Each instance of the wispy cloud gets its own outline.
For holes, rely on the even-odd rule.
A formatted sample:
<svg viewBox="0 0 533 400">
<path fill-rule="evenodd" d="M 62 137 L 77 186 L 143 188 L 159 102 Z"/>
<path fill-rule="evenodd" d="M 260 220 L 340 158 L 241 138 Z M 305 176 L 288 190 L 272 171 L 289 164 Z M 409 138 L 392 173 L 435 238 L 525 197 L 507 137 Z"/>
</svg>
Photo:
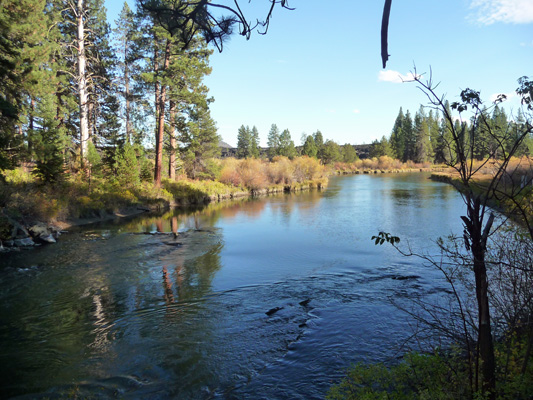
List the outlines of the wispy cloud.
<svg viewBox="0 0 533 400">
<path fill-rule="evenodd" d="M 533 23 L 533 1 L 529 0 L 472 0 L 471 3 L 470 8 L 476 10 L 475 20 L 482 24 L 489 25 L 498 22 L 518 24 L 522 24 Z"/>
<path fill-rule="evenodd" d="M 533 47 L 533 41 L 529 41 L 531 42 L 524 42 L 520 43 L 520 46 L 525 47 Z"/>
<path fill-rule="evenodd" d="M 405 75 L 393 70 L 387 70 L 383 71 L 380 71 L 378 75 L 378 81 L 398 83 L 401 83 L 405 81 L 412 81 L 414 78 L 414 74 L 410 72 L 409 73 Z"/>
<path fill-rule="evenodd" d="M 360 110 L 358 109 L 354 109 L 353 112 L 355 114 L 359 114 L 360 112 Z"/>
<path fill-rule="evenodd" d="M 334 114 L 338 111 L 337 110 L 332 108 L 329 108 L 325 109 L 325 112 L 330 114 Z"/>
</svg>

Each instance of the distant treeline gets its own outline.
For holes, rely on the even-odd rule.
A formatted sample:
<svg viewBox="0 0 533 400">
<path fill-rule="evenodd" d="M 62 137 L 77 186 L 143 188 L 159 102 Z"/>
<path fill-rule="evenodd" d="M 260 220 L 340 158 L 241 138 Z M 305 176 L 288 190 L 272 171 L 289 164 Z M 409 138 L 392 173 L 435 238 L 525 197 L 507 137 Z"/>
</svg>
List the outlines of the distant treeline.
<svg viewBox="0 0 533 400">
<path fill-rule="evenodd" d="M 456 158 L 456 145 L 452 140 L 450 123 L 437 112 L 431 110 L 427 114 L 422 106 L 413 117 L 408 109 L 405 115 L 401 107 L 389 138 L 383 136 L 381 140 L 372 142 L 370 153 L 370 157 L 390 156 L 403 162 L 412 161 L 416 163 L 424 163 L 428 162 L 437 164 L 446 163 Z M 480 160 L 486 159 L 489 155 L 493 155 L 498 146 L 498 137 L 505 141 L 506 147 L 511 148 L 514 142 L 512 132 L 518 134 L 523 131 L 525 120 L 523 114 L 519 112 L 515 121 L 510 121 L 503 108 L 496 105 L 491 112 L 484 108 L 481 118 L 487 121 L 492 131 L 492 135 L 481 125 L 473 127 L 471 121 L 463 121 L 455 119 L 455 131 L 461 133 L 461 139 L 473 153 L 474 158 Z M 530 135 L 522 144 L 516 153 L 517 157 L 533 154 L 533 139 Z M 446 100 L 445 107 L 450 116 L 452 114 L 450 104 Z M 472 137 L 474 130 L 476 136 Z"/>
<path fill-rule="evenodd" d="M 288 129 L 280 131 L 276 124 L 272 124 L 268 136 L 267 149 L 263 150 L 259 145 L 259 132 L 255 126 L 251 127 L 242 125 L 238 131 L 238 141 L 236 153 L 236 158 L 253 158 L 268 157 L 270 160 L 277 156 L 283 156 L 292 159 L 298 156 L 307 156 L 322 160 L 323 164 L 329 164 L 337 162 L 351 163 L 359 159 L 358 155 L 353 145 L 349 144 L 340 145 L 332 140 L 324 140 L 323 135 L 319 129 L 311 135 L 302 135 L 302 146 L 296 146 Z"/>
</svg>

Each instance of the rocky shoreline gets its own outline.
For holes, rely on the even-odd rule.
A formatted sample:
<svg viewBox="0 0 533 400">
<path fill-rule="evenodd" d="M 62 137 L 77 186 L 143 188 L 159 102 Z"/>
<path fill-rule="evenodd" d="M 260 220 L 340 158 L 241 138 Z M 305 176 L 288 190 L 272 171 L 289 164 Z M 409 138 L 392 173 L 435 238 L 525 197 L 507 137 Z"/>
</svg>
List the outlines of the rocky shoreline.
<svg viewBox="0 0 533 400">
<path fill-rule="evenodd" d="M 62 233 L 71 227 L 136 215 L 160 209 L 161 205 L 156 207 L 144 206 L 131 207 L 119 210 L 112 213 L 98 212 L 93 217 L 83 218 L 68 218 L 64 220 L 44 222 L 25 217 L 18 219 L 12 217 L 0 210 L 0 252 L 12 251 L 37 246 L 56 243 Z M 201 200 L 206 204 L 213 202 L 230 201 L 238 198 L 262 196 L 281 193 L 285 193 L 316 189 L 321 190 L 328 184 L 320 181 L 312 183 L 288 185 L 283 185 L 261 189 L 233 193 L 229 195 L 217 195 L 207 196 Z M 410 172 L 441 171 L 434 169 L 426 169 L 391 170 L 336 171 L 337 175 L 358 174 L 370 174 L 389 173 Z M 171 203 L 167 203 L 165 208 L 176 207 L 184 207 L 198 203 L 198 199 L 192 200 L 185 198 L 180 198 Z"/>
<path fill-rule="evenodd" d="M 23 218 L 24 222 L 19 221 L 0 211 L 0 252 L 17 251 L 23 248 L 29 248 L 37 246 L 56 243 L 62 233 L 65 233 L 68 228 L 75 226 L 79 226 L 102 221 L 131 216 L 151 211 L 151 209 L 144 207 L 131 207 L 111 213 L 101 214 L 97 216 L 86 218 L 73 218 L 62 221 L 58 221 L 44 222 Z"/>
</svg>

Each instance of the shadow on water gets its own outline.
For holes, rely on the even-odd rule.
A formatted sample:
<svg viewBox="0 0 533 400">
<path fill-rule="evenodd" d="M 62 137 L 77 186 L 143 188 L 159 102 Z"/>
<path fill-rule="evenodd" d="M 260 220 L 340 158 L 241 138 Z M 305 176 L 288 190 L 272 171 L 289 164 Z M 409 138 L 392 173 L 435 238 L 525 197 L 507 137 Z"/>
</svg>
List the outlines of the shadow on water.
<svg viewBox="0 0 533 400">
<path fill-rule="evenodd" d="M 446 288 L 437 275 L 422 265 L 401 258 L 389 249 L 373 247 L 368 238 L 380 228 L 405 235 L 407 239 L 421 242 L 440 230 L 420 229 L 421 216 L 429 226 L 451 229 L 449 212 L 456 213 L 461 201 L 443 185 L 412 176 L 399 178 L 359 176 L 333 179 L 327 191 L 282 195 L 189 209 L 177 209 L 161 215 L 142 215 L 123 221 L 97 224 L 73 230 L 55 245 L 3 256 L 0 274 L 0 364 L 0 397 L 40 398 L 87 397 L 101 398 L 274 399 L 322 398 L 329 387 L 351 363 L 361 360 L 385 360 L 396 356 L 397 345 L 409 334 L 409 321 L 391 305 L 391 299 L 402 303 L 414 295 L 438 296 Z"/>
</svg>

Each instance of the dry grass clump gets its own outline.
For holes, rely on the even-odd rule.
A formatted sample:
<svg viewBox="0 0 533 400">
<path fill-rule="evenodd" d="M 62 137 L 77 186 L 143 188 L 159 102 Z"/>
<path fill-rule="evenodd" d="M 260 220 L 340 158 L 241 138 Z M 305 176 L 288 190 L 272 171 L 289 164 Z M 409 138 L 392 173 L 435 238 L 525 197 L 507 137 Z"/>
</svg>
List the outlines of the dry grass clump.
<svg viewBox="0 0 533 400">
<path fill-rule="evenodd" d="M 318 179 L 324 176 L 324 168 L 316 159 L 305 156 L 304 156 L 293 159 L 293 164 L 294 167 L 293 176 L 296 181 L 300 183 L 307 181 Z"/>
<path fill-rule="evenodd" d="M 235 186 L 240 186 L 249 190 L 254 191 L 266 188 L 270 186 L 291 185 L 294 183 L 302 183 L 317 180 L 322 180 L 326 175 L 326 170 L 317 159 L 312 158 L 305 156 L 296 158 L 292 161 L 286 157 L 282 156 L 277 156 L 270 162 L 257 159 L 251 159 L 237 160 L 232 158 L 226 159 L 222 162 L 221 174 L 219 179 L 222 183 Z"/>
<path fill-rule="evenodd" d="M 268 177 L 271 184 L 280 184 L 285 185 L 291 183 L 293 179 L 294 167 L 293 163 L 286 157 L 282 156 L 277 156 L 272 159 L 272 162 L 268 165 L 267 172 Z"/>
<path fill-rule="evenodd" d="M 425 168 L 430 168 L 432 163 L 415 163 L 412 161 L 408 161 L 403 164 L 400 160 L 394 159 L 388 156 L 381 156 L 378 158 L 360 159 L 352 163 L 341 163 L 339 162 L 335 164 L 335 171 L 340 172 L 350 172 L 371 171 L 375 170 L 386 171 L 407 170 Z"/>
<path fill-rule="evenodd" d="M 268 183 L 267 175 L 265 172 L 265 164 L 261 161 L 257 159 L 253 158 L 249 158 L 241 161 L 241 162 L 238 166 L 238 172 L 240 176 L 242 186 L 243 186 L 253 191 L 262 189 L 266 187 Z"/>
</svg>

